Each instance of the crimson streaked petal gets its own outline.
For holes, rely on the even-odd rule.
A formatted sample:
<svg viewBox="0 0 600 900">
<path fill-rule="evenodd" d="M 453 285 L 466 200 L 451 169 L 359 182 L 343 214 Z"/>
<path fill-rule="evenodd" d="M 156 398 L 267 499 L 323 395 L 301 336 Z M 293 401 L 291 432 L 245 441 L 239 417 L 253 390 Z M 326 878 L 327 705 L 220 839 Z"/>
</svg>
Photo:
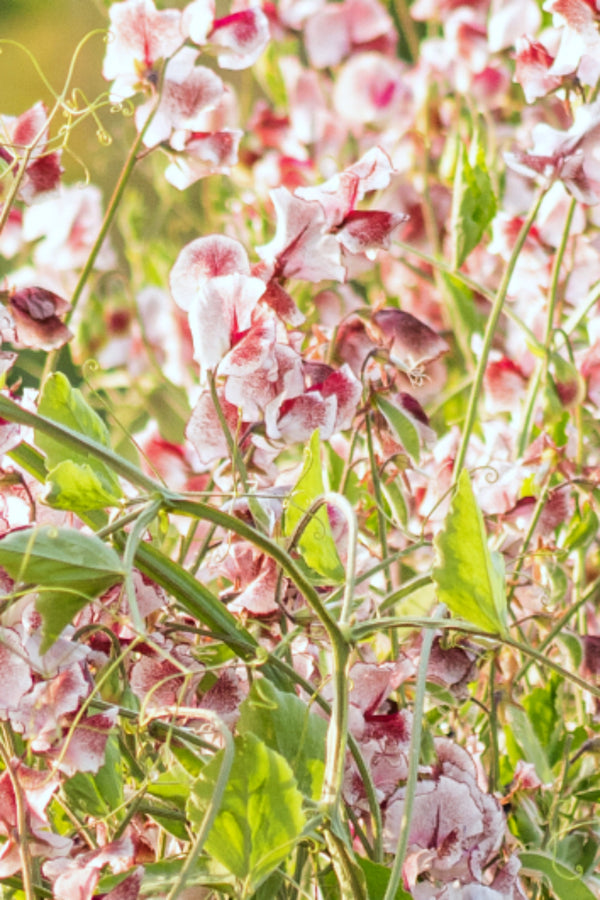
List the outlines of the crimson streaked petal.
<svg viewBox="0 0 600 900">
<path fill-rule="evenodd" d="M 250 266 L 246 251 L 240 242 L 223 235 L 214 234 L 197 239 L 186 245 L 180 253 L 171 271 L 170 284 L 172 295 L 178 306 L 185 310 L 189 310 L 192 301 L 197 292 L 199 284 L 211 278 L 235 274 L 250 275 Z"/>
<path fill-rule="evenodd" d="M 231 14 L 225 17 L 215 20 L 213 28 L 209 36 L 210 42 L 216 46 L 218 51 L 218 64 L 224 68 L 234 70 L 244 69 L 252 65 L 260 56 L 268 43 L 270 35 L 269 20 L 259 7 L 252 7 Z"/>
</svg>

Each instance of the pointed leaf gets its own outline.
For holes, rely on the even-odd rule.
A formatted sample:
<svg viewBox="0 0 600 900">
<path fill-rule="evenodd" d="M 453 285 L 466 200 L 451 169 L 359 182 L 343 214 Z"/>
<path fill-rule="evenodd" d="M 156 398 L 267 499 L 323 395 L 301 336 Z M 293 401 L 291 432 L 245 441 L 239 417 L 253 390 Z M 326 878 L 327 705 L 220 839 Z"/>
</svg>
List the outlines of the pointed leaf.
<svg viewBox="0 0 600 900">
<path fill-rule="evenodd" d="M 443 529 L 435 539 L 436 554 L 433 575 L 440 602 L 444 603 L 452 613 L 487 631 L 503 634 L 507 634 L 507 611 L 503 557 L 498 553 L 490 552 L 483 518 L 475 499 L 468 472 L 463 469 Z"/>
<path fill-rule="evenodd" d="M 79 465 L 71 460 L 65 460 L 51 470 L 48 475 L 47 482 L 47 491 L 44 499 L 54 508 L 82 512 L 95 509 L 103 509 L 109 506 L 118 505 L 121 493 L 117 483 L 118 494 L 112 493 L 116 482 L 112 477 L 107 481 L 98 466 L 93 467 L 88 464 Z"/>
<path fill-rule="evenodd" d="M 0 539 L 0 564 L 14 580 L 42 588 L 35 605 L 42 618 L 42 653 L 47 650 L 79 611 L 97 596 L 122 579 L 124 573 L 118 554 L 94 535 L 88 535 L 73 529 L 44 526 L 39 528 L 26 528 L 13 531 Z"/>
<path fill-rule="evenodd" d="M 476 247 L 496 212 L 496 201 L 486 164 L 484 148 L 479 139 L 473 141 L 469 156 L 463 145 L 454 179 L 451 225 L 454 246 L 453 263 L 455 268 L 459 268 L 471 252 Z"/>
<path fill-rule="evenodd" d="M 120 580 L 124 574 L 120 558 L 113 549 L 104 543 L 99 537 L 64 527 L 44 526 L 38 528 L 32 527 L 15 530 L 0 538 L 0 564 L 15 580 L 34 585 L 63 588 L 85 589 L 89 596 L 95 596 Z"/>
<path fill-rule="evenodd" d="M 247 699 L 241 704 L 237 730 L 242 734 L 251 732 L 262 739 L 269 747 L 282 755 L 291 766 L 298 783 L 298 787 L 303 794 L 316 800 L 320 797 L 323 779 L 327 725 L 326 721 L 311 711 L 305 702 L 292 693 L 279 691 L 267 679 L 255 679 Z"/>
<path fill-rule="evenodd" d="M 110 449 L 109 433 L 102 419 L 87 403 L 79 390 L 72 387 L 65 375 L 58 372 L 48 376 L 42 388 L 38 409 L 39 414 L 93 440 Z M 65 461 L 66 456 L 71 463 L 80 466 L 89 466 L 96 474 L 103 488 L 110 496 L 118 498 L 123 496 L 118 480 L 106 464 L 83 451 L 79 453 L 72 449 L 66 451 L 64 445 L 36 429 L 36 444 L 46 455 L 46 466 L 51 471 Z"/>
<path fill-rule="evenodd" d="M 245 884 L 245 896 L 249 896 L 277 867 L 290 853 L 301 837 L 306 820 L 302 808 L 302 798 L 291 768 L 285 759 L 252 734 L 246 734 L 235 739 L 235 756 L 221 804 L 205 843 L 205 850 Z M 223 750 L 211 760 L 193 786 L 188 806 L 188 816 L 193 825 L 200 825 L 211 802 L 221 767 Z"/>
<path fill-rule="evenodd" d="M 378 395 L 375 400 L 377 406 L 398 438 L 406 451 L 413 459 L 418 464 L 420 457 L 420 447 L 419 432 L 414 424 L 398 407 L 391 403 L 383 397 Z"/>
<path fill-rule="evenodd" d="M 589 888 L 574 869 L 555 859 L 550 855 L 541 851 L 524 851 L 519 854 L 524 873 L 541 876 L 542 880 L 551 886 L 552 896 L 560 900 L 594 900 L 596 893 Z"/>
<path fill-rule="evenodd" d="M 290 495 L 285 507 L 284 536 L 291 536 L 304 515 L 318 498 L 325 493 L 320 452 L 319 430 L 313 432 L 309 444 L 305 450 L 303 469 L 296 485 Z M 325 507 L 323 505 L 312 518 L 305 528 L 299 541 L 299 546 L 306 563 L 320 575 L 337 583 L 344 579 L 344 570 L 339 558 Z"/>
</svg>

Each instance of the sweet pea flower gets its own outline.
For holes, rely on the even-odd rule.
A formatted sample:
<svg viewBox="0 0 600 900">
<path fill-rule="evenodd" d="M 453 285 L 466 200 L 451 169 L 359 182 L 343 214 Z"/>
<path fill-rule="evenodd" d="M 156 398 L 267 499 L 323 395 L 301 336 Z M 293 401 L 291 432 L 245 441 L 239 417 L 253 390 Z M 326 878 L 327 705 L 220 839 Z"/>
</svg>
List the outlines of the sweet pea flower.
<svg viewBox="0 0 600 900">
<path fill-rule="evenodd" d="M 305 46 L 311 66 L 321 68 L 337 65 L 354 50 L 383 38 L 393 32 L 392 21 L 384 6 L 376 0 L 345 0 L 339 3 L 328 3 L 307 20 L 304 31 Z"/>
<path fill-rule="evenodd" d="M 112 4 L 109 11 L 111 23 L 107 48 L 103 64 L 103 75 L 106 80 L 112 81 L 111 100 L 116 101 L 130 97 L 145 85 L 156 85 L 159 75 L 157 64 L 160 60 L 170 58 L 184 42 L 181 26 L 181 11 L 174 9 L 157 11 L 153 0 L 124 0 Z"/>
<path fill-rule="evenodd" d="M 266 16 L 259 7 L 251 7 L 215 20 L 209 35 L 209 42 L 217 49 L 217 63 L 223 68 L 234 70 L 239 70 L 247 68 L 255 63 L 265 49 L 270 37 L 269 22 Z"/>
<path fill-rule="evenodd" d="M 60 164 L 60 151 L 47 151 L 49 137 L 48 114 L 44 104 L 39 102 L 18 117 L 0 116 L 0 157 L 15 177 L 25 152 L 31 152 L 26 167 L 24 177 L 19 188 L 19 198 L 29 204 L 38 195 L 52 190 L 58 186 L 63 169 Z"/>
<path fill-rule="evenodd" d="M 203 66 L 195 66 L 199 52 L 189 47 L 184 47 L 167 63 L 159 102 L 150 122 L 144 133 L 143 142 L 148 147 L 152 147 L 169 139 L 174 131 L 193 131 L 202 127 L 206 111 L 215 107 L 222 98 L 224 87 L 220 78 L 211 70 Z M 155 100 L 151 100 L 136 109 L 135 116 L 136 126 L 140 132 L 154 109 Z"/>
<path fill-rule="evenodd" d="M 541 41 L 534 41 L 525 34 L 516 41 L 516 63 L 514 80 L 521 85 L 527 102 L 531 103 L 562 85 L 563 77 L 550 73 L 554 60 L 553 56 Z"/>
<path fill-rule="evenodd" d="M 600 199 L 597 186 L 600 181 L 600 158 L 597 147 L 597 138 L 600 131 L 600 100 L 580 106 L 576 111 L 574 121 L 570 129 L 566 131 L 560 131 L 544 123 L 540 123 L 533 128 L 534 145 L 530 153 L 519 150 L 505 155 L 507 164 L 520 173 L 541 175 L 548 181 L 561 180 L 574 198 L 585 204 L 596 204 Z"/>
<path fill-rule="evenodd" d="M 596 0 L 546 0 L 543 6 L 544 10 L 552 13 L 554 24 L 561 29 L 561 38 L 556 58 L 550 70 L 550 74 L 560 76 L 576 73 L 580 81 L 593 86 L 600 75 L 600 36 L 598 29 L 600 18 L 600 11 Z"/>
<path fill-rule="evenodd" d="M 247 254 L 240 243 L 224 236 L 214 235 L 193 241 L 181 251 L 171 273 L 171 290 L 176 303 L 188 312 L 194 347 L 194 356 L 202 371 L 214 370 L 231 347 L 239 341 L 252 325 L 252 314 L 265 289 L 265 284 L 261 279 L 251 275 Z"/>
<path fill-rule="evenodd" d="M 445 884 L 460 879 L 463 883 L 476 882 L 482 884 L 484 867 L 490 862 L 502 844 L 505 834 L 505 820 L 499 802 L 481 789 L 474 760 L 466 750 L 446 738 L 437 738 L 435 742 L 437 760 L 432 767 L 429 779 L 423 778 L 418 782 L 413 803 L 408 852 L 404 868 L 405 882 L 412 887 L 420 873 L 427 872 Z M 386 850 L 393 852 L 396 848 L 397 836 L 404 808 L 405 787 L 398 789 L 387 805 L 384 826 L 384 845 Z"/>
</svg>

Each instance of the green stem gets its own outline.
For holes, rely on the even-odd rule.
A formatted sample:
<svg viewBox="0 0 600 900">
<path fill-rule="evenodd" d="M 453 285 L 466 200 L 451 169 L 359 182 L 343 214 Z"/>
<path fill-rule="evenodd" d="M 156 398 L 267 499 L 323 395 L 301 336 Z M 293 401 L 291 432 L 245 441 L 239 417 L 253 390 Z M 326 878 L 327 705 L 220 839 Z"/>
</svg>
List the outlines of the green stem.
<svg viewBox="0 0 600 900">
<path fill-rule="evenodd" d="M 469 400 L 468 408 L 460 445 L 455 461 L 453 477 L 455 483 L 464 465 L 469 443 L 475 425 L 479 400 L 481 396 L 484 376 L 493 340 L 508 290 L 512 275 L 522 248 L 538 213 L 541 202 L 546 192 L 546 187 L 539 191 L 535 202 L 530 212 L 524 221 L 519 233 L 494 300 L 485 331 L 483 345 L 477 366 Z"/>
<path fill-rule="evenodd" d="M 572 198 L 569 207 L 560 243 L 554 259 L 549 293 L 547 317 L 544 340 L 544 355 L 538 362 L 530 388 L 523 424 L 519 438 L 517 450 L 518 457 L 522 456 L 529 443 L 534 413 L 539 393 L 540 384 L 546 380 L 550 356 L 550 347 L 552 342 L 554 330 L 554 319 L 558 296 L 558 288 L 562 264 L 566 250 L 572 222 L 577 202 Z"/>
<path fill-rule="evenodd" d="M 211 801 L 205 813 L 190 850 L 180 871 L 178 878 L 167 896 L 166 900 L 174 900 L 180 895 L 196 865 L 200 853 L 209 833 L 220 807 L 233 763 L 235 750 L 232 736 L 230 731 L 216 714 L 208 710 L 198 710 L 199 717 L 208 719 L 219 731 L 223 739 L 223 757 L 212 795 Z"/>
<path fill-rule="evenodd" d="M 138 134 L 129 152 L 110 199 L 99 231 L 76 285 L 71 298 L 71 306 L 65 318 L 65 323 L 68 324 L 74 313 L 90 274 L 109 230 L 126 187 L 137 161 L 137 154 L 142 145 L 144 136 L 152 120 L 160 102 L 160 91 L 157 95 L 154 107 L 144 125 Z"/>
<path fill-rule="evenodd" d="M 8 220 L 12 206 L 16 198 L 26 172 L 29 161 L 35 145 L 34 144 L 25 150 L 24 154 L 15 174 L 13 180 L 1 209 L 0 216 L 0 234 L 1 234 Z"/>
<path fill-rule="evenodd" d="M 238 472 L 241 480 L 244 492 L 248 494 L 248 480 L 246 468 L 243 459 L 236 442 L 231 432 L 223 411 L 217 392 L 215 373 L 212 370 L 208 372 L 208 380 L 212 402 L 218 417 L 228 447 L 232 465 L 235 485 L 235 472 Z"/>
<path fill-rule="evenodd" d="M 130 610 L 133 628 L 138 635 L 144 634 L 145 626 L 139 609 L 133 577 L 133 568 L 136 552 L 148 527 L 158 515 L 162 507 L 163 500 L 157 499 L 148 504 L 139 514 L 136 521 L 127 538 L 123 559 L 123 564 L 125 571 L 125 588 Z"/>
<path fill-rule="evenodd" d="M 587 603 L 591 600 L 594 595 L 600 590 L 600 576 L 593 581 L 581 595 L 556 622 L 553 627 L 539 645 L 538 652 L 543 653 L 546 649 L 563 630 L 568 621 Z M 535 659 L 529 658 L 521 667 L 513 678 L 514 683 L 518 683 L 534 663 Z"/>
<path fill-rule="evenodd" d="M 394 618 L 390 617 L 358 625 L 352 629 L 353 639 L 358 642 L 378 632 L 383 628 L 408 629 L 412 630 L 438 628 L 469 634 L 494 643 L 508 646 L 531 658 L 535 662 L 550 669 L 591 695 L 600 698 L 600 688 L 555 662 L 542 652 L 534 649 L 529 645 L 506 636 L 485 631 L 469 622 L 457 620 L 443 620 L 433 623 L 431 619 L 412 617 Z"/>
<path fill-rule="evenodd" d="M 422 722 L 423 718 L 428 664 L 435 633 L 436 618 L 443 613 L 444 607 L 436 611 L 431 621 L 432 625 L 430 629 L 426 631 L 423 637 L 416 683 L 412 729 L 409 753 L 409 769 L 405 788 L 404 803 L 400 828 L 394 861 L 386 891 L 383 900 L 394 900 L 402 878 L 402 872 L 407 852 L 412 822 L 412 813 L 418 777 L 421 748 Z"/>
<path fill-rule="evenodd" d="M 0 755 L 3 760 L 5 769 L 8 773 L 11 783 L 15 800 L 16 814 L 16 833 L 15 837 L 21 862 L 21 873 L 23 884 L 23 890 L 26 900 L 36 900 L 33 863 L 29 843 L 29 833 L 26 800 L 15 766 L 18 762 L 10 751 L 12 743 L 12 737 L 8 723 L 2 724 L 3 738 L 0 742 Z"/>
</svg>

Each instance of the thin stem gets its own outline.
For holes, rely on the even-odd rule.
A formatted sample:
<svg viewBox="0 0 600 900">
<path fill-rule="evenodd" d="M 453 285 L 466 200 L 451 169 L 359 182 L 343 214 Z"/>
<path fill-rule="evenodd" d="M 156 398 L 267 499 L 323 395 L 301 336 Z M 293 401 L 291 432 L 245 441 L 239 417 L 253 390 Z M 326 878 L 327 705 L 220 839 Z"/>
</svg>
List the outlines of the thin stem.
<svg viewBox="0 0 600 900">
<path fill-rule="evenodd" d="M 144 136 L 152 120 L 160 102 L 160 93 L 158 93 L 154 107 L 144 125 L 138 134 L 130 150 L 116 184 L 109 202 L 99 231 L 86 262 L 83 268 L 71 298 L 71 306 L 65 318 L 65 323 L 68 324 L 74 313 L 90 274 L 103 244 L 137 160 L 138 151 L 142 145 Z"/>
<path fill-rule="evenodd" d="M 248 494 L 248 480 L 246 468 L 243 459 L 233 435 L 232 434 L 223 411 L 217 390 L 215 373 L 212 370 L 208 372 L 208 380 L 212 402 L 218 417 L 221 428 L 227 443 L 234 475 L 234 486 L 235 484 L 235 473 L 238 472 L 241 480 L 244 492 Z"/>
<path fill-rule="evenodd" d="M 207 719 L 218 729 L 224 741 L 223 757 L 212 795 L 210 803 L 205 813 L 190 850 L 175 882 L 165 900 L 175 900 L 182 892 L 197 862 L 198 857 L 207 838 L 216 816 L 219 810 L 228 781 L 235 754 L 233 738 L 229 730 L 218 716 L 211 710 L 194 710 L 194 716 Z"/>
<path fill-rule="evenodd" d="M 537 215 L 542 200 L 546 191 L 545 187 L 539 191 L 535 202 L 529 214 L 523 223 L 494 300 L 485 331 L 483 345 L 478 362 L 470 395 L 468 407 L 460 445 L 455 461 L 453 477 L 455 483 L 464 465 L 469 443 L 476 420 L 479 400 L 481 395 L 486 367 L 493 340 L 515 266 L 523 246 Z"/>
<path fill-rule="evenodd" d="M 27 812 L 26 799 L 16 771 L 18 764 L 8 749 L 12 743 L 12 736 L 9 731 L 9 726 L 5 722 L 2 726 L 3 738 L 0 742 L 0 753 L 9 776 L 14 794 L 16 810 L 16 840 L 21 861 L 21 872 L 23 884 L 23 891 L 27 900 L 36 900 L 36 893 L 34 881 L 34 872 L 32 858 L 30 851 L 27 821 Z"/>
<path fill-rule="evenodd" d="M 136 552 L 147 528 L 158 515 L 162 507 L 162 499 L 157 499 L 148 504 L 146 508 L 142 510 L 128 536 L 123 557 L 123 564 L 125 571 L 125 589 L 130 611 L 133 628 L 137 634 L 142 635 L 146 629 L 139 609 L 133 577 L 133 567 Z"/>
<path fill-rule="evenodd" d="M 25 175 L 28 164 L 35 145 L 32 145 L 26 149 L 19 165 L 0 212 L 0 234 L 1 234 L 8 220 L 12 206 L 15 200 Z"/>
<path fill-rule="evenodd" d="M 535 662 L 554 671 L 563 678 L 575 684 L 585 692 L 600 699 L 600 688 L 555 662 L 542 652 L 520 641 L 515 640 L 507 636 L 484 631 L 478 627 L 468 622 L 455 619 L 437 621 L 432 623 L 432 619 L 412 617 L 393 618 L 389 617 L 374 622 L 362 623 L 354 627 L 352 631 L 354 639 L 357 643 L 384 628 L 407 629 L 422 629 L 441 628 L 471 635 L 487 641 L 491 641 L 495 644 L 503 644 L 517 650 L 524 655 L 530 657 Z"/>
<path fill-rule="evenodd" d="M 433 626 L 423 635 L 415 692 L 412 732 L 409 751 L 409 767 L 404 796 L 404 803 L 400 829 L 394 862 L 385 894 L 383 900 L 394 900 L 402 878 L 402 871 L 406 856 L 412 823 L 412 813 L 418 777 L 421 748 L 421 739 L 428 664 L 435 633 Z M 431 619 L 434 627 L 436 623 L 436 619 L 442 615 L 445 607 L 440 607 Z"/>
<path fill-rule="evenodd" d="M 524 417 L 524 421 L 519 438 L 517 450 L 518 456 L 522 456 L 529 442 L 535 408 L 539 392 L 540 384 L 546 380 L 549 365 L 550 353 L 554 330 L 554 321 L 557 302 L 560 273 L 570 233 L 571 226 L 577 202 L 572 198 L 569 207 L 560 243 L 554 258 L 551 280 L 549 291 L 547 317 L 544 340 L 544 356 L 538 361 L 529 392 L 528 401 Z"/>
</svg>

